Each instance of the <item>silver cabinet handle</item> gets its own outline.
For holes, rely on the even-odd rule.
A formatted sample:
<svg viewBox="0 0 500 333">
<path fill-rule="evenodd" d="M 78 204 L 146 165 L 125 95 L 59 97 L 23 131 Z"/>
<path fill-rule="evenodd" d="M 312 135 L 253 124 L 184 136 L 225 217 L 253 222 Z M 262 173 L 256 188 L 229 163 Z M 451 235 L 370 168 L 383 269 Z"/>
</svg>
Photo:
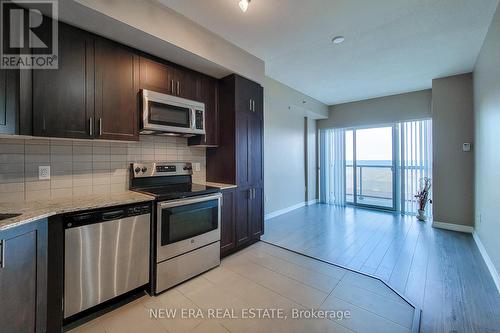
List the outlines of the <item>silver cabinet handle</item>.
<svg viewBox="0 0 500 333">
<path fill-rule="evenodd" d="M 171 80 L 171 93 L 174 94 L 175 94 L 174 87 L 174 80 Z"/>
<path fill-rule="evenodd" d="M 5 240 L 0 240 L 0 252 L 1 250 L 0 259 L 0 268 L 5 268 L 5 260 L 6 244 Z"/>
<path fill-rule="evenodd" d="M 250 99 L 249 102 L 249 109 L 252 110 L 252 99 Z"/>
<path fill-rule="evenodd" d="M 177 95 L 180 95 L 180 83 L 181 82 L 177 81 Z"/>
<path fill-rule="evenodd" d="M 93 119 L 94 118 L 90 117 L 89 122 L 89 135 L 92 136 L 93 136 Z"/>
<path fill-rule="evenodd" d="M 102 118 L 99 118 L 99 135 L 102 135 Z"/>
<path fill-rule="evenodd" d="M 252 100 L 252 109 L 254 113 L 255 111 L 255 100 Z"/>
<path fill-rule="evenodd" d="M 253 199 L 257 198 L 256 197 L 256 192 L 254 187 L 253 189 Z"/>
</svg>

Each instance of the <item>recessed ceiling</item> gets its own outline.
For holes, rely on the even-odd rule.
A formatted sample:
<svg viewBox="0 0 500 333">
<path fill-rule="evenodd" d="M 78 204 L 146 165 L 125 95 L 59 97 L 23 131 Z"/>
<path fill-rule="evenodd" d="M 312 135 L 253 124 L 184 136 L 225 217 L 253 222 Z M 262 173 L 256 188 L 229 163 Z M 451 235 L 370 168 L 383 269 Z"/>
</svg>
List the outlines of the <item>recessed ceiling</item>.
<svg viewBox="0 0 500 333">
<path fill-rule="evenodd" d="M 158 0 L 158 1 L 265 61 L 267 75 L 328 105 L 430 88 L 434 78 L 472 71 L 474 65 L 499 0 L 313 0 L 252 0 L 246 13 L 241 12 L 237 0 Z M 336 36 L 344 36 L 346 41 L 341 44 L 332 44 L 332 38 Z"/>
</svg>

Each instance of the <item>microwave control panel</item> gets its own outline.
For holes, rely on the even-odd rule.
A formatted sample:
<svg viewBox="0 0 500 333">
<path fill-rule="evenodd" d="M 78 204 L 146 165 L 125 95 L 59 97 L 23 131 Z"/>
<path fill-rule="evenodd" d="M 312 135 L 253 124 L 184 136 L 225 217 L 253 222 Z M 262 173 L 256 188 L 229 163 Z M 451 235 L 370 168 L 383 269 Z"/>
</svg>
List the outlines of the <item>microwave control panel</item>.
<svg viewBox="0 0 500 333">
<path fill-rule="evenodd" d="M 196 110 L 195 113 L 195 123 L 196 129 L 203 130 L 203 111 L 199 110 Z"/>
</svg>

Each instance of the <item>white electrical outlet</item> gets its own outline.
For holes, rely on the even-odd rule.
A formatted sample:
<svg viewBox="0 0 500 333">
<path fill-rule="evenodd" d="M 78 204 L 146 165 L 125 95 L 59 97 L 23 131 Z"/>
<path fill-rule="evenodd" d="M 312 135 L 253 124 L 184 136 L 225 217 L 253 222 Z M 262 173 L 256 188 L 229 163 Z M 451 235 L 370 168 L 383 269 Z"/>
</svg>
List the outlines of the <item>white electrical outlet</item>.
<svg viewBox="0 0 500 333">
<path fill-rule="evenodd" d="M 49 180 L 50 178 L 50 166 L 39 166 L 39 180 Z"/>
<path fill-rule="evenodd" d="M 201 169 L 200 163 L 193 163 L 193 168 L 195 172 L 200 172 L 200 167 Z"/>
</svg>

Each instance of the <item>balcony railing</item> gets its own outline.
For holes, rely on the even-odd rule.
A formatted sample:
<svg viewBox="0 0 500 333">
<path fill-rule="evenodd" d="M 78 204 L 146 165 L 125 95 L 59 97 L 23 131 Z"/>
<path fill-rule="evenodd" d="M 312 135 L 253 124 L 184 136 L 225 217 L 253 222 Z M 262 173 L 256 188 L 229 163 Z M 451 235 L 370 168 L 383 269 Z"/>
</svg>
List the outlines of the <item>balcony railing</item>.
<svg viewBox="0 0 500 333">
<path fill-rule="evenodd" d="M 393 178 L 393 166 L 389 165 L 376 164 L 370 165 L 358 165 L 356 166 L 357 172 L 357 203 L 365 205 L 389 208 L 393 208 L 393 197 L 394 193 Z M 419 180 L 424 177 L 424 170 L 423 166 L 415 165 L 402 168 L 403 175 L 402 176 L 403 181 L 418 184 Z M 346 164 L 346 201 L 349 203 L 354 203 L 353 174 L 353 164 Z M 404 193 L 404 200 L 406 207 L 414 207 L 417 203 L 413 193 Z M 414 190 L 418 190 L 416 184 Z"/>
<path fill-rule="evenodd" d="M 357 171 L 356 175 L 357 181 L 357 203 L 366 205 L 393 208 L 393 167 L 390 165 L 375 164 L 365 165 L 358 165 L 356 167 Z M 346 201 L 349 202 L 354 203 L 353 172 L 353 164 L 346 164 Z"/>
</svg>

